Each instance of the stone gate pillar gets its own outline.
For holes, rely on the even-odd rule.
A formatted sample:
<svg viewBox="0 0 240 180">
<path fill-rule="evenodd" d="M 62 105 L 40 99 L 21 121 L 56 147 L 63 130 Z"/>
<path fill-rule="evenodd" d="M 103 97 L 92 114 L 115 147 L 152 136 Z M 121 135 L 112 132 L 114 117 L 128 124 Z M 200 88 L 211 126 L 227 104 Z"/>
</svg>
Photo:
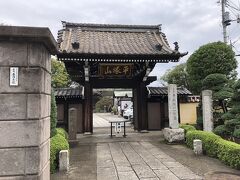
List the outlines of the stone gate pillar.
<svg viewBox="0 0 240 180">
<path fill-rule="evenodd" d="M 168 103 L 169 119 L 169 127 L 173 129 L 179 128 L 178 116 L 179 114 L 178 115 L 178 110 L 177 93 L 177 88 L 176 84 L 169 84 L 168 87 Z"/>
<path fill-rule="evenodd" d="M 49 162 L 50 142 L 50 95 L 51 91 L 50 58 L 50 54 L 56 54 L 56 43 L 51 33 L 48 28 L 17 27 L 11 26 L 0 26 L 0 180 L 11 179 L 29 179 L 50 180 Z"/>
<path fill-rule="evenodd" d="M 168 102 L 169 120 L 169 128 L 164 128 L 163 133 L 164 137 L 167 141 L 171 143 L 174 142 L 183 141 L 184 139 L 184 129 L 180 128 L 179 129 L 178 114 L 179 116 L 178 111 L 177 92 L 177 85 L 175 84 L 169 84 L 168 87 Z"/>
<path fill-rule="evenodd" d="M 77 137 L 76 138 L 77 134 L 77 109 L 75 108 L 70 108 L 68 111 L 68 121 L 69 121 L 68 125 L 68 129 L 69 141 L 75 141 Z"/>
<path fill-rule="evenodd" d="M 205 131 L 209 131 L 210 133 L 213 129 L 213 120 L 212 103 L 212 91 L 210 90 L 205 90 L 203 91 L 202 92 L 202 102 L 203 118 L 203 130 Z"/>
</svg>

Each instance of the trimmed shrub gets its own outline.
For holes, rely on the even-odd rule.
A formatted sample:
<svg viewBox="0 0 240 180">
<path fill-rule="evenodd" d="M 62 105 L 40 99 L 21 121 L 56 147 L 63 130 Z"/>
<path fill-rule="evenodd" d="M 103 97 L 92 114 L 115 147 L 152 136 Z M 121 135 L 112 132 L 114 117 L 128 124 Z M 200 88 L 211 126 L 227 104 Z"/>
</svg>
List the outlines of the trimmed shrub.
<svg viewBox="0 0 240 180">
<path fill-rule="evenodd" d="M 183 129 L 184 129 L 184 132 L 185 136 L 188 131 L 193 131 L 197 129 L 195 127 L 191 125 L 181 124 L 179 127 Z"/>
<path fill-rule="evenodd" d="M 57 134 L 59 134 L 63 136 L 63 138 L 64 136 L 67 141 L 68 139 L 68 133 L 62 128 L 56 128 Z"/>
<path fill-rule="evenodd" d="M 230 119 L 232 120 L 227 120 L 225 121 L 225 125 L 228 130 L 233 133 L 235 129 L 235 125 L 236 126 L 240 125 L 240 120 L 238 119 Z"/>
<path fill-rule="evenodd" d="M 235 129 L 233 135 L 233 137 L 238 138 L 240 138 L 240 129 Z"/>
<path fill-rule="evenodd" d="M 225 164 L 237 169 L 240 169 L 240 145 L 236 143 L 222 139 L 219 139 L 217 142 L 218 147 L 217 156 L 219 159 L 220 160 L 225 163 Z"/>
<path fill-rule="evenodd" d="M 51 173 L 54 173 L 56 170 L 58 166 L 58 160 L 59 152 L 62 150 L 69 150 L 69 145 L 67 139 L 65 138 L 66 132 L 64 134 L 63 131 L 65 130 L 61 129 L 63 130 L 57 128 L 56 132 L 57 132 L 55 136 L 53 136 L 50 140 L 50 169 Z"/>
<path fill-rule="evenodd" d="M 220 117 L 225 121 L 225 120 L 234 119 L 235 115 L 229 112 L 225 113 Z"/>
<path fill-rule="evenodd" d="M 51 110 L 50 115 L 51 127 L 50 136 L 53 137 L 56 133 L 57 116 L 57 108 L 56 104 L 55 97 L 53 89 L 52 88 L 51 97 Z"/>
<path fill-rule="evenodd" d="M 231 133 L 230 130 L 229 132 L 225 125 L 220 125 L 216 127 L 213 131 L 213 133 L 222 137 L 226 137 L 232 134 Z"/>
<path fill-rule="evenodd" d="M 212 157 L 216 157 L 227 165 L 237 169 L 240 169 L 240 145 L 236 143 L 222 139 L 221 137 L 214 134 L 215 133 L 195 130 L 197 131 L 191 131 L 187 132 L 186 139 L 187 146 L 188 146 L 193 149 L 193 141 L 194 139 L 198 139 L 202 140 L 203 146 L 203 151 L 208 155 Z"/>
<path fill-rule="evenodd" d="M 195 130 L 197 131 L 191 131 L 187 132 L 186 137 L 186 142 L 187 146 L 188 146 L 193 149 L 193 141 L 194 139 L 198 139 L 202 140 L 203 146 L 203 152 L 207 154 L 208 156 L 213 157 L 217 157 L 218 144 L 216 143 L 221 137 L 210 132 Z"/>
</svg>

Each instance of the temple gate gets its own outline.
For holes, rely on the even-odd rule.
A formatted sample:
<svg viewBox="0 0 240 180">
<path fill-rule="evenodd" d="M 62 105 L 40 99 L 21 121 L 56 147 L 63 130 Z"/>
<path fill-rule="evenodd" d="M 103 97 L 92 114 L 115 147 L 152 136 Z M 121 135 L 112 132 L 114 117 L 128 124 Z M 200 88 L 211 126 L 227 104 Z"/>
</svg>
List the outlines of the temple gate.
<svg viewBox="0 0 240 180">
<path fill-rule="evenodd" d="M 147 100 L 147 90 L 146 86 L 150 83 L 156 80 L 156 76 L 149 76 L 156 63 L 178 62 L 180 58 L 187 54 L 178 52 L 179 47 L 177 42 L 174 43 L 175 48 L 171 50 L 165 35 L 161 30 L 161 25 L 152 26 L 148 25 L 121 25 L 99 24 L 85 24 L 62 22 L 64 28 L 58 32 L 58 42 L 59 48 L 58 59 L 64 62 L 67 70 L 73 80 L 84 86 L 84 104 L 83 131 L 86 133 L 92 133 L 93 129 L 92 110 L 92 102 L 93 88 L 133 88 L 134 116 L 134 128 L 139 131 L 148 129 Z"/>
</svg>

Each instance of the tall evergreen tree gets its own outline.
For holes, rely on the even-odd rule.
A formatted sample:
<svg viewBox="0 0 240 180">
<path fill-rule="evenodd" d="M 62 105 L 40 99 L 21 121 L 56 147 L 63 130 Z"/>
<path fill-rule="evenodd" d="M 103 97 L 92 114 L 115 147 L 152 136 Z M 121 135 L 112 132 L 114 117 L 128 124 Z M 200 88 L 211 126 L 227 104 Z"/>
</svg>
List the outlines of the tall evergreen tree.
<svg viewBox="0 0 240 180">
<path fill-rule="evenodd" d="M 202 83 L 203 81 L 208 75 L 217 73 L 226 75 L 227 79 L 232 80 L 232 79 L 236 79 L 236 72 L 237 62 L 235 58 L 235 54 L 232 50 L 231 47 L 222 42 L 214 42 L 202 46 L 192 54 L 189 58 L 187 62 L 187 69 L 186 69 L 188 74 L 189 80 L 190 90 L 191 88 L 192 92 L 199 95 L 202 89 Z"/>
</svg>

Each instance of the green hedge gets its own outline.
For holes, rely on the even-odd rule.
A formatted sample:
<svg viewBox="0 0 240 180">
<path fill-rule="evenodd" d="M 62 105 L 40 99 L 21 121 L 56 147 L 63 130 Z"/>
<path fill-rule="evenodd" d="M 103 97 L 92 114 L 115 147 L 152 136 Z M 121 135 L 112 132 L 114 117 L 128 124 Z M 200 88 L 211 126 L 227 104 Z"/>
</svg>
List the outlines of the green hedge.
<svg viewBox="0 0 240 180">
<path fill-rule="evenodd" d="M 68 140 L 68 133 L 62 128 L 56 128 L 57 133 L 65 137 L 66 140 Z"/>
<path fill-rule="evenodd" d="M 221 161 L 230 166 L 237 169 L 240 169 L 240 145 L 236 143 L 222 139 L 221 139 L 217 141 L 218 147 L 218 151 L 217 156 Z"/>
<path fill-rule="evenodd" d="M 197 130 L 195 131 L 189 131 L 186 135 L 186 144 L 191 148 L 193 148 L 193 141 L 194 139 L 198 139 L 202 140 L 203 146 L 203 150 L 208 156 L 213 157 L 217 157 L 217 153 L 218 147 L 216 143 L 217 140 L 221 139 L 221 137 L 213 133 L 204 131 Z"/>
<path fill-rule="evenodd" d="M 194 139 L 198 139 L 202 140 L 204 153 L 212 157 L 216 157 L 217 158 L 226 164 L 234 168 L 239 169 L 240 169 L 240 145 L 236 143 L 222 139 L 221 137 L 210 132 L 201 131 L 195 130 L 197 131 L 191 131 L 187 132 L 186 137 L 186 144 L 191 148 L 193 148 L 193 141 Z"/>
<path fill-rule="evenodd" d="M 181 124 L 179 127 L 183 129 L 184 129 L 184 134 L 187 135 L 185 134 L 189 131 L 197 130 L 196 129 L 194 126 L 190 125 Z"/>
<path fill-rule="evenodd" d="M 63 150 L 67 150 L 69 149 L 69 145 L 67 139 L 65 138 L 67 133 L 62 129 L 58 128 L 57 127 L 56 135 L 51 138 L 50 141 L 50 169 L 51 173 L 54 173 L 56 170 L 58 166 L 58 156 L 60 151 Z"/>
<path fill-rule="evenodd" d="M 53 88 L 51 92 L 51 105 L 50 120 L 50 137 L 54 137 L 52 136 L 56 135 L 56 131 L 57 117 L 57 108 L 54 92 Z"/>
</svg>

